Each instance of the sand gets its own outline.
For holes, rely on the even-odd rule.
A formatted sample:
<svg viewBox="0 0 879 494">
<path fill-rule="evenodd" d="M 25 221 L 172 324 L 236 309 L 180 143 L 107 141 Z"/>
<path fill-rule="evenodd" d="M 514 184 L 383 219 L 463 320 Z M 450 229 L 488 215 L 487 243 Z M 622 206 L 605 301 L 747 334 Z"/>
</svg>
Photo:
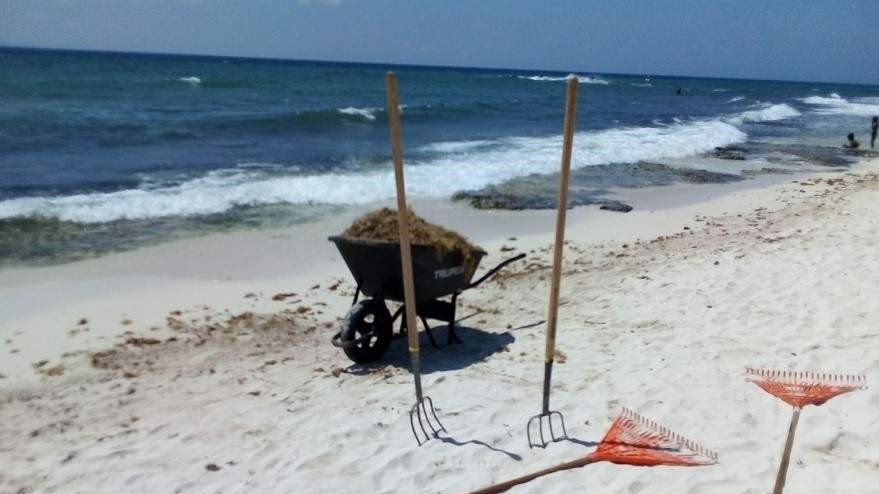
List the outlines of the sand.
<svg viewBox="0 0 879 494">
<path fill-rule="evenodd" d="M 404 341 L 396 339 L 380 365 L 356 367 L 328 343 L 353 294 L 350 276 L 324 236 L 341 231 L 353 218 L 343 217 L 300 229 L 212 236 L 61 266 L 0 271 L 0 464 L 0 492 L 463 492 L 588 454 L 624 405 L 720 453 L 719 465 L 695 468 L 637 468 L 602 463 L 540 479 L 510 491 L 518 493 L 762 493 L 770 491 L 792 410 L 745 380 L 745 366 L 865 374 L 871 387 L 802 411 L 786 492 L 879 493 L 879 392 L 879 266 L 877 262 L 879 161 L 862 163 L 850 173 L 830 173 L 755 189 L 667 187 L 662 206 L 621 215 L 582 207 L 570 212 L 557 345 L 566 358 L 555 366 L 552 407 L 565 414 L 571 440 L 529 451 L 523 430 L 528 417 L 539 411 L 544 327 L 552 240 L 552 212 L 475 212 L 453 204 L 415 205 L 428 220 L 453 227 L 490 251 L 483 268 L 521 251 L 529 257 L 459 300 L 462 345 L 423 351 L 425 392 L 434 399 L 449 434 L 417 448 L 405 414 L 414 398 Z M 698 201 L 678 201 L 687 191 L 704 195 Z"/>
</svg>

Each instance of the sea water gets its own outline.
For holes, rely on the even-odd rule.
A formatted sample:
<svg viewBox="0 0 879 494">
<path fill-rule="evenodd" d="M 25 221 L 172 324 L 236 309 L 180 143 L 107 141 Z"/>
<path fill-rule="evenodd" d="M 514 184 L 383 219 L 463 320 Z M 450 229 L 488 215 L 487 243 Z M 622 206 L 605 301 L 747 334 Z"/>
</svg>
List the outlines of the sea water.
<svg viewBox="0 0 879 494">
<path fill-rule="evenodd" d="M 467 192 L 489 194 L 525 180 L 538 183 L 558 171 L 566 80 L 576 76 L 581 83 L 573 166 L 587 182 L 626 187 L 643 184 L 636 177 L 648 162 L 651 180 L 660 172 L 668 176 L 659 185 L 676 181 L 676 169 L 697 168 L 728 176 L 763 168 L 767 172 L 836 166 L 845 134 L 853 130 L 863 145 L 869 146 L 869 117 L 879 113 L 879 87 L 857 85 L 561 72 L 381 65 L 207 57 L 12 49 L 0 49 L 0 264 L 58 262 L 151 243 L 222 230 L 292 225 L 394 197 L 394 190 L 385 102 L 384 73 L 393 68 L 399 79 L 408 193 L 413 198 L 468 198 Z M 747 160 L 717 159 L 715 148 L 731 146 Z M 528 187 L 514 187 L 525 207 L 532 192 Z"/>
</svg>

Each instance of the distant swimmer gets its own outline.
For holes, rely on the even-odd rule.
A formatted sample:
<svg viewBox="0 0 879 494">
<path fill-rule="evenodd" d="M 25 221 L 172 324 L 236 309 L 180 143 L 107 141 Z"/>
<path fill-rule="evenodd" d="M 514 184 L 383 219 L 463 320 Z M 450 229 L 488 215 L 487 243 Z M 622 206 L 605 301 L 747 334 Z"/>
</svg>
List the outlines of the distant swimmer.
<svg viewBox="0 0 879 494">
<path fill-rule="evenodd" d="M 859 143 L 855 138 L 854 134 L 850 132 L 847 136 L 847 142 L 842 146 L 849 149 L 855 149 L 859 148 Z"/>
<path fill-rule="evenodd" d="M 879 117 L 873 115 L 871 126 L 871 149 L 873 148 L 877 137 L 877 130 L 879 130 Z"/>
</svg>

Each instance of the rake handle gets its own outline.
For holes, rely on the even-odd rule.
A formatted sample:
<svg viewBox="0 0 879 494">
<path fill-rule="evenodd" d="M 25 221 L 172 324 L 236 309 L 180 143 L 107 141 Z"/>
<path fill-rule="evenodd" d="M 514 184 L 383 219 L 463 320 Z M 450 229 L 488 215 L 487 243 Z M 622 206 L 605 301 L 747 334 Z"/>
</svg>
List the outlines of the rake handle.
<svg viewBox="0 0 879 494">
<path fill-rule="evenodd" d="M 394 72 L 387 72 L 386 77 L 387 107 L 389 121 L 395 177 L 402 270 L 404 290 L 404 301 L 408 344 L 415 384 L 417 401 L 422 403 L 423 397 L 421 383 L 420 353 L 416 315 L 415 296 L 410 237 L 403 165 L 402 144 L 402 137 L 397 92 L 397 80 Z"/>
<path fill-rule="evenodd" d="M 492 494 L 504 492 L 517 485 L 523 484 L 540 477 L 564 470 L 578 468 L 596 462 L 588 456 L 583 458 L 551 467 L 520 477 L 471 492 L 470 494 Z"/>
<path fill-rule="evenodd" d="M 793 442 L 800 414 L 801 408 L 795 406 L 793 413 L 785 446 L 773 491 L 773 494 L 782 494 L 786 479 L 786 474 L 788 469 Z"/>
</svg>

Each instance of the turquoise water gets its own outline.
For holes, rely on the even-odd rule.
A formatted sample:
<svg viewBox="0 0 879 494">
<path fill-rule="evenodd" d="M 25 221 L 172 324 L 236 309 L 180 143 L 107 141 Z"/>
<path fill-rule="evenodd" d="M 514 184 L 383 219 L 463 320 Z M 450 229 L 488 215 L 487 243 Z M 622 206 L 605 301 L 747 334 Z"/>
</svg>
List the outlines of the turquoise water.
<svg viewBox="0 0 879 494">
<path fill-rule="evenodd" d="M 383 75 L 392 68 L 399 76 L 409 192 L 413 197 L 451 197 L 457 192 L 483 190 L 557 170 L 566 72 L 438 68 L 176 56 L 0 49 L 0 196 L 0 263 L 59 261 L 212 231 L 295 224 L 351 207 L 393 197 Z M 879 113 L 879 86 L 687 78 L 578 73 L 582 84 L 573 167 L 602 166 L 610 178 L 633 169 L 622 165 L 648 161 L 683 166 L 703 160 L 719 146 L 742 146 L 751 162 L 786 153 L 765 144 L 818 146 L 836 149 L 849 129 L 857 132 L 862 143 L 868 142 L 869 117 Z M 774 166 L 798 167 L 811 164 L 795 152 L 772 162 Z M 739 162 L 715 162 L 715 171 L 741 172 Z"/>
</svg>

